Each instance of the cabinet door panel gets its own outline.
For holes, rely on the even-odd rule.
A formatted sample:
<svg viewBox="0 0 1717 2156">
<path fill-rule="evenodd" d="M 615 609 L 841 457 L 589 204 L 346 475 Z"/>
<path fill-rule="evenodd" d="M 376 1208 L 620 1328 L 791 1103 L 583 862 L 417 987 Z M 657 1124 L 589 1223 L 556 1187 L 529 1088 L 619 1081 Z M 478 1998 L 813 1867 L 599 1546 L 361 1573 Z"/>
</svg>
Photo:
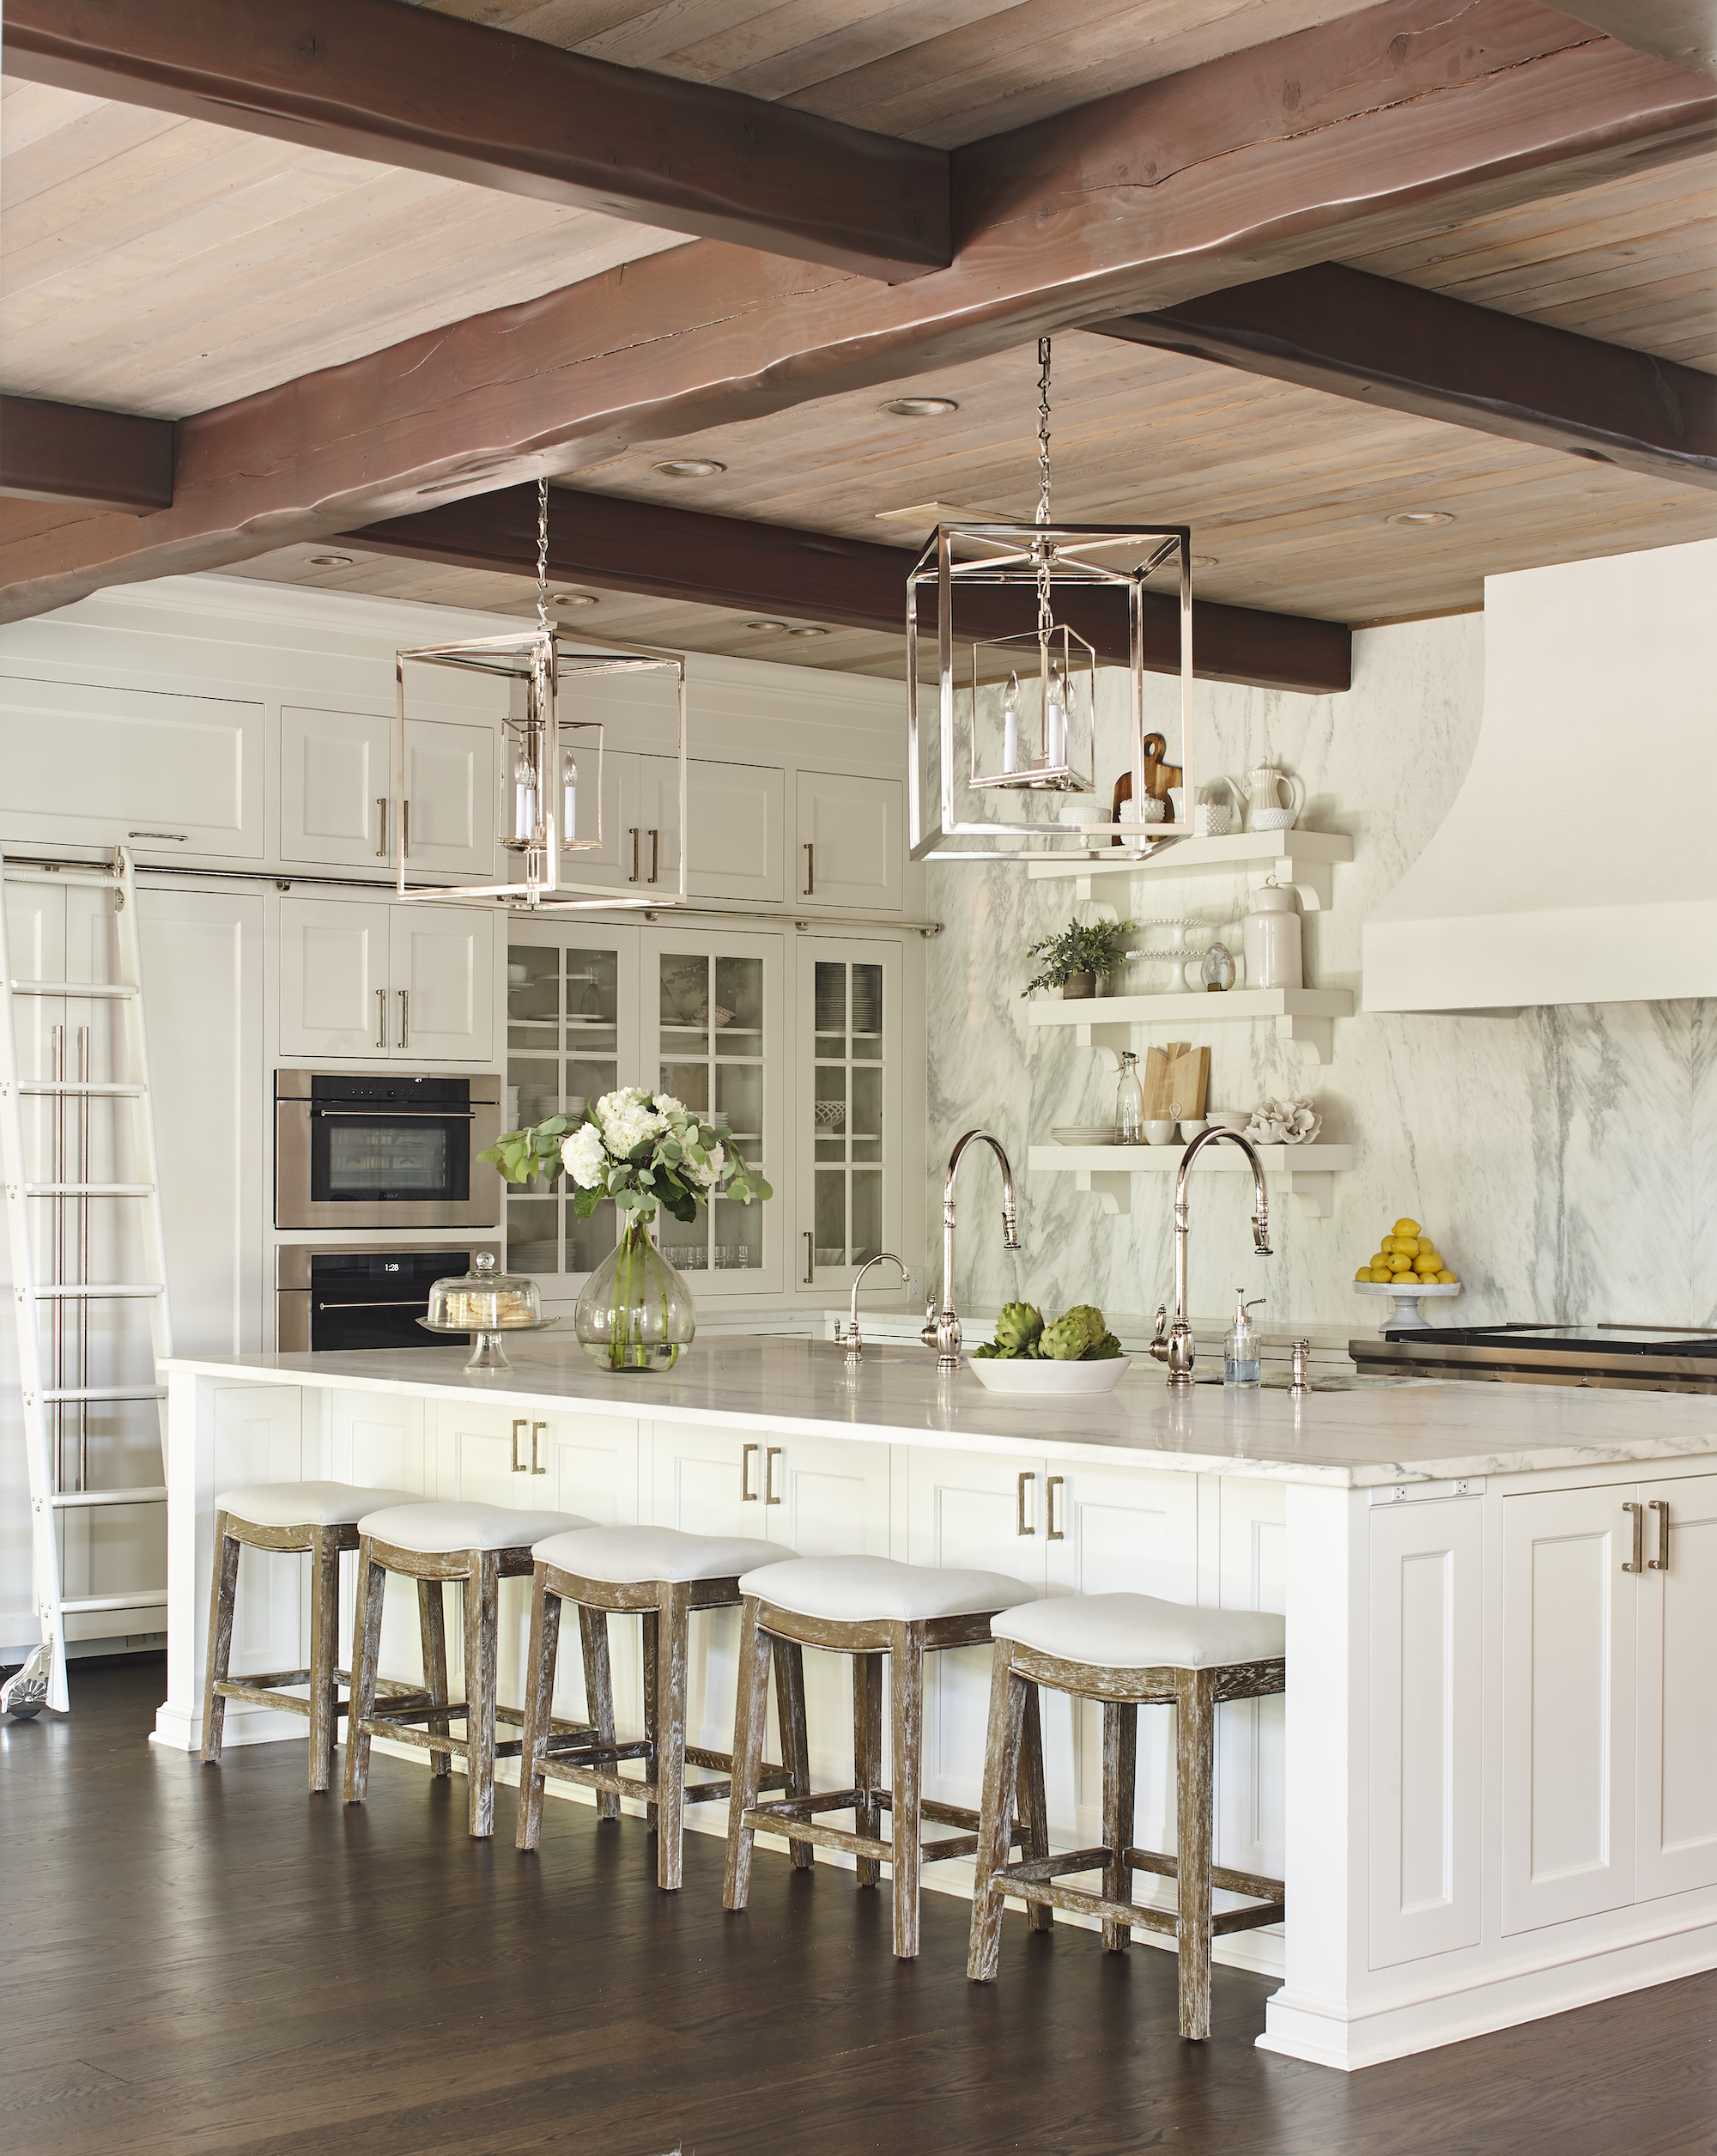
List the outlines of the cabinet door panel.
<svg viewBox="0 0 1717 2156">
<path fill-rule="evenodd" d="M 1637 1893 L 1641 1899 L 1717 1884 L 1717 1691 L 1714 1691 L 1713 1660 L 1717 1640 L 1717 1476 L 1697 1476 L 1642 1484 L 1636 1495 L 1648 1508 L 1647 1547 L 1653 1564 L 1641 1581 L 1638 1867 Z M 1669 1509 L 1668 1569 L 1662 1569 L 1664 1514 L 1653 1506 Z"/>
<path fill-rule="evenodd" d="M 1370 1514 L 1370 1796 L 1369 1965 L 1378 1969 L 1480 1942 L 1481 1934 L 1482 1801 L 1482 1498 L 1376 1506 Z"/>
<path fill-rule="evenodd" d="M 328 1472 L 334 1479 L 434 1496 L 428 1403 L 420 1398 L 363 1392 L 336 1393 L 328 1395 Z M 421 1637 L 415 1590 L 398 1582 L 391 1584 L 385 1597 L 380 1667 L 383 1674 L 403 1681 L 415 1679 L 421 1671 Z M 341 1661 L 345 1661 L 354 1622 L 353 1561 L 343 1561 L 340 1625 Z"/>
<path fill-rule="evenodd" d="M 762 1437 L 749 1442 L 732 1433 L 656 1422 L 654 1429 L 653 1499 L 651 1516 L 654 1524 L 698 1533 L 766 1539 L 765 1508 L 762 1502 Z M 755 1443 L 747 1468 L 742 1448 L 746 1442 Z M 742 1494 L 742 1471 L 749 1496 Z"/>
<path fill-rule="evenodd" d="M 495 848 L 494 732 L 484 724 L 408 720 L 404 727 L 404 765 L 398 788 L 407 861 L 415 872 L 488 876 L 494 871 Z"/>
<path fill-rule="evenodd" d="M 689 759 L 687 774 L 689 831 L 689 892 L 692 896 L 777 901 L 784 896 L 785 774 L 779 768 Z M 678 884 L 680 830 L 677 762 L 670 759 L 646 756 L 640 759 L 640 816 L 644 827 L 640 873 L 644 881 L 672 890 Z"/>
<path fill-rule="evenodd" d="M 391 908 L 391 994 L 389 1009 L 390 1053 L 396 1058 L 485 1061 L 492 1053 L 494 916 L 485 911 L 441 905 Z M 410 999 L 402 1009 L 401 993 Z"/>
<path fill-rule="evenodd" d="M 212 1486 L 216 1490 L 301 1479 L 303 1470 L 301 1394 L 288 1388 L 238 1386 L 219 1388 L 215 1398 Z M 299 1666 L 307 1648 L 307 1609 L 302 1600 L 306 1560 L 302 1557 L 246 1549 L 242 1551 L 230 1673 L 236 1677 Z M 227 1714 L 245 1710 L 241 1703 L 232 1702 Z"/>
<path fill-rule="evenodd" d="M 1635 1893 L 1635 1584 L 1620 1568 L 1632 1552 L 1626 1487 L 1511 1495 L 1503 1502 L 1503 1932 L 1514 1933 L 1628 1904 Z"/>
<path fill-rule="evenodd" d="M 385 905 L 288 897 L 281 902 L 281 988 L 280 1048 L 285 1054 L 383 1057 L 394 1034 L 388 1028 L 390 908 Z"/>
<path fill-rule="evenodd" d="M 794 894 L 830 905 L 898 912 L 902 903 L 903 788 L 899 780 L 802 771 L 798 774 Z"/>
<path fill-rule="evenodd" d="M 286 706 L 281 711 L 280 774 L 280 852 L 282 860 L 367 867 L 392 860 L 395 839 L 389 758 L 392 723 L 385 716 Z"/>
</svg>

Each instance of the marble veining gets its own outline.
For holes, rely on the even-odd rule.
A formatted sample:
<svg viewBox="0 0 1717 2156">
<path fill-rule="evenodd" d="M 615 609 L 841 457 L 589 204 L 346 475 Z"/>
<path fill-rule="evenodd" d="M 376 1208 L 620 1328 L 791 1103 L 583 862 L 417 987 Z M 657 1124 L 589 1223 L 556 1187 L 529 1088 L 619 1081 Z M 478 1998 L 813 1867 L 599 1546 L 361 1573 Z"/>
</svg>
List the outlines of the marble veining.
<svg viewBox="0 0 1717 2156">
<path fill-rule="evenodd" d="M 1462 1274 L 1464 1297 L 1435 1309 L 1437 1321 L 1717 1324 L 1717 1003 L 1683 1001 L 1526 1009 L 1516 1017 L 1363 1013 L 1362 922 L 1428 842 L 1458 793 L 1477 737 L 1483 695 L 1482 617 L 1475 615 L 1357 633 L 1353 690 L 1338 699 L 1198 683 L 1197 716 L 1201 779 L 1245 774 L 1267 755 L 1307 782 L 1306 825 L 1352 835 L 1356 860 L 1334 871 L 1332 909 L 1303 920 L 1307 981 L 1354 989 L 1359 1015 L 1335 1024 L 1333 1062 L 1307 1062 L 1266 1023 L 1210 1026 L 1213 1101 L 1236 1108 L 1283 1090 L 1309 1091 L 1326 1116 L 1324 1137 L 1356 1146 L 1355 1169 L 1334 1180 L 1334 1213 L 1326 1221 L 1273 1184 L 1271 1260 L 1251 1255 L 1247 1179 L 1210 1176 L 1192 1186 L 1192 1291 L 1200 1309 L 1230 1308 L 1235 1287 L 1265 1298 L 1271 1323 L 1375 1329 L 1379 1307 L 1350 1293 L 1353 1272 L 1400 1212 L 1422 1220 Z M 1004 1254 L 980 1166 L 962 1181 L 961 1303 L 995 1305 L 1020 1291 L 1047 1307 L 1085 1299 L 1125 1310 L 1152 1309 L 1170 1291 L 1172 1180 L 1138 1181 L 1130 1216 L 1113 1218 L 1067 1175 L 1026 1171 L 1023 1155 L 1057 1124 L 1102 1121 L 1113 1108 L 1110 1060 L 1057 1029 L 1028 1029 L 1021 998 L 1027 945 L 1064 923 L 1074 908 L 1071 884 L 1033 884 L 1012 865 L 932 865 L 931 909 L 947 928 L 928 948 L 929 1157 L 934 1221 L 948 1150 L 961 1131 L 981 1124 L 1003 1139 L 1018 1170 L 1023 1257 Z M 1237 938 L 1247 880 L 1221 875 L 1098 885 L 1124 916 L 1196 915 Z M 1108 675 L 1100 715 L 1098 769 L 1112 777 L 1125 760 L 1119 676 Z M 1152 685 L 1148 720 L 1180 751 L 1174 699 L 1163 683 Z M 1171 1031 L 1199 1041 L 1190 1021 Z"/>
</svg>

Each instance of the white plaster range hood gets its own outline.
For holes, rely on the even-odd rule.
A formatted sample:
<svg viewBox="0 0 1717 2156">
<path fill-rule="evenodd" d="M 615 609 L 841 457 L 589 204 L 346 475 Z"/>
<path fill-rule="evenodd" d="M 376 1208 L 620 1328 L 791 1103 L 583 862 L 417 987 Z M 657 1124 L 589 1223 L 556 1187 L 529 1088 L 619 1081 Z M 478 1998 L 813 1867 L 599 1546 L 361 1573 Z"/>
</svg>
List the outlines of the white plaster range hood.
<svg viewBox="0 0 1717 2156">
<path fill-rule="evenodd" d="M 1363 928 L 1363 1005 L 1369 1011 L 1474 1011 L 1526 1005 L 1717 997 L 1717 539 L 1493 577 L 1486 580 L 1484 712 L 1471 770 L 1444 823 Z"/>
</svg>

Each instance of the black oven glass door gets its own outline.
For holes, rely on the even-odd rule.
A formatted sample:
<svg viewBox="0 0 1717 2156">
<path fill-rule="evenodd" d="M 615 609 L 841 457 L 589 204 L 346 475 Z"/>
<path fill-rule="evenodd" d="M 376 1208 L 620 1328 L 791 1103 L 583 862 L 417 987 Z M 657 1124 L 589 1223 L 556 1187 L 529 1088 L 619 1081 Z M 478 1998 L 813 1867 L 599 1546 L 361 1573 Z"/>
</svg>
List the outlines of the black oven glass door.
<svg viewBox="0 0 1717 2156">
<path fill-rule="evenodd" d="M 469 1111 L 439 1114 L 432 1111 L 348 1108 L 314 1103 L 311 1112 L 311 1199 L 313 1204 L 458 1204 L 469 1198 L 471 1122 Z"/>
<path fill-rule="evenodd" d="M 388 1255 L 332 1254 L 311 1260 L 310 1349 L 316 1352 L 445 1345 L 447 1338 L 426 1332 L 417 1321 L 428 1315 L 429 1288 L 434 1279 L 468 1270 L 470 1260 L 466 1251 L 399 1253 Z"/>
</svg>

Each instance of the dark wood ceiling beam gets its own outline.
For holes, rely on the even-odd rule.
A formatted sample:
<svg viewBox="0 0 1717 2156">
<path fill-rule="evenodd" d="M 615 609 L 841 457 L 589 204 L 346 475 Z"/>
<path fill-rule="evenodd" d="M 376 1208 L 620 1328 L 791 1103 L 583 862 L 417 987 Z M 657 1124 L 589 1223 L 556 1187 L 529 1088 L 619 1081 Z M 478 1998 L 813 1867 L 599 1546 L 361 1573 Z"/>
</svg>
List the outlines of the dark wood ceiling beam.
<svg viewBox="0 0 1717 2156">
<path fill-rule="evenodd" d="M 1708 0 L 1578 0 L 1567 12 L 1616 39 L 1683 65 L 1717 73 L 1717 21 Z"/>
<path fill-rule="evenodd" d="M 735 92 L 592 59 L 531 38 L 385 0 L 7 0 L 3 29 L 5 71 L 34 81 L 328 150 L 897 281 L 919 276 L 950 260 L 949 155 Z"/>
<path fill-rule="evenodd" d="M 173 422 L 8 395 L 0 395 L 0 494 L 43 501 L 67 502 L 137 515 L 162 509 L 173 502 Z"/>
<path fill-rule="evenodd" d="M 1229 288 L 1166 310 L 1088 325 L 1104 336 L 1213 361 L 1271 378 L 1615 464 L 1656 478 L 1717 488 L 1717 375 L 1332 263 Z"/>
<path fill-rule="evenodd" d="M 918 556 L 913 550 L 557 488 L 550 491 L 549 571 L 552 580 L 620 592 L 774 615 L 904 637 L 906 578 Z M 1194 602 L 1194 667 L 1202 678 L 1318 694 L 1340 693 L 1350 685 L 1350 635 L 1345 625 L 1214 603 Z M 343 545 L 463 568 L 533 576 L 538 541 L 535 488 L 490 493 L 340 534 Z M 1010 635 L 1034 624 L 1035 603 L 1030 594 L 976 587 L 961 596 L 959 619 L 974 635 Z M 1124 611 L 1067 592 L 1057 609 L 1110 663 L 1126 663 Z M 1146 594 L 1146 666 L 1169 675 L 1179 670 L 1179 604 L 1173 597 Z"/>
<path fill-rule="evenodd" d="M 70 520 L 0 547 L 0 619 L 42 611 L 106 585 L 210 568 L 529 478 L 589 469 L 634 449 L 1021 345 L 1044 331 L 1169 307 L 1212 290 L 1405 236 L 1434 218 L 1467 217 L 1702 147 L 1717 119 L 1717 85 L 1587 32 L 1526 0 L 1386 0 L 1386 5 L 1199 67 L 956 155 L 959 254 L 950 268 L 890 288 L 708 240 L 654 256 L 559 293 L 446 326 L 179 423 L 173 507 L 149 518 Z"/>
</svg>

